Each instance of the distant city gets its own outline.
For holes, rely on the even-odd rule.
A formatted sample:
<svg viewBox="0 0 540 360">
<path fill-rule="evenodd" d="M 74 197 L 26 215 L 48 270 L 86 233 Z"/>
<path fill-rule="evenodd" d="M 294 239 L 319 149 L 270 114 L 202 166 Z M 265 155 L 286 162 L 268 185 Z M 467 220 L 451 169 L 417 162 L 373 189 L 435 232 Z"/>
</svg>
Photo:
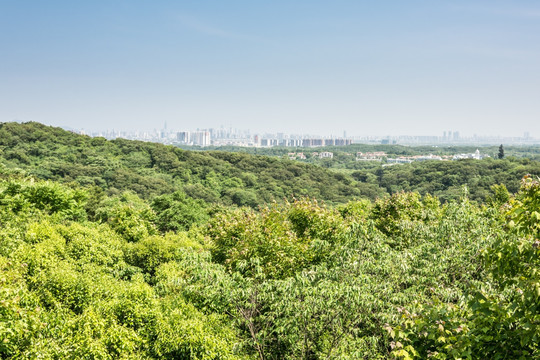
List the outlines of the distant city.
<svg viewBox="0 0 540 360">
<path fill-rule="evenodd" d="M 540 144 L 540 139 L 532 137 L 527 131 L 520 137 L 508 137 L 475 135 L 471 136 L 461 136 L 459 131 L 445 131 L 439 136 L 348 136 L 345 130 L 342 136 L 275 133 L 252 133 L 248 130 L 222 127 L 218 129 L 212 128 L 180 131 L 168 129 L 166 122 L 162 129 L 150 131 L 123 131 L 111 130 L 88 132 L 81 130 L 70 130 L 78 133 L 96 137 L 103 137 L 107 139 L 115 139 L 120 138 L 183 146 L 215 147 L 226 146 L 251 147 L 273 147 L 277 146 L 294 147 L 344 146 L 352 144 L 389 144 L 412 145 L 495 145 L 499 144 L 514 145 L 531 145 Z"/>
</svg>

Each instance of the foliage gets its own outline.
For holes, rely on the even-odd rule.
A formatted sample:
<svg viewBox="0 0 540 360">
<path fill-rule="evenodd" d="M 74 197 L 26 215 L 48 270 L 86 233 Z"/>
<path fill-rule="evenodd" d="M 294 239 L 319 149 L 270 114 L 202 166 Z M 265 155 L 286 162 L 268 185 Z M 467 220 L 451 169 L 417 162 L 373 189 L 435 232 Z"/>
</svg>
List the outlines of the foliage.
<svg viewBox="0 0 540 360">
<path fill-rule="evenodd" d="M 421 199 L 418 193 L 397 193 L 388 198 L 379 200 L 375 204 L 371 213 L 371 217 L 375 222 L 378 229 L 391 238 L 398 236 L 401 229 L 401 225 L 406 222 L 411 222 L 427 220 L 431 220 L 438 217 L 440 212 L 438 199 L 428 196 Z"/>
<path fill-rule="evenodd" d="M 422 161 L 404 165 L 383 167 L 381 162 L 364 162 L 355 160 L 356 151 L 385 151 L 389 156 L 420 155 L 429 153 L 443 155 L 475 152 L 475 147 L 408 147 L 396 145 L 355 145 L 323 149 L 336 152 L 332 161 L 308 155 L 322 149 L 258 148 L 224 148 L 208 151 L 187 151 L 170 146 L 120 139 L 109 141 L 102 138 L 91 138 L 31 122 L 21 124 L 0 122 L 0 161 L 8 171 L 19 168 L 38 178 L 93 187 L 92 193 L 96 194 L 119 195 L 126 191 L 132 191 L 145 200 L 182 191 L 189 197 L 206 203 L 258 207 L 275 201 L 279 202 L 296 197 L 310 196 L 331 204 L 343 204 L 356 198 L 368 198 L 372 200 L 401 191 L 435 195 L 443 201 L 459 200 L 461 186 L 468 185 L 471 199 L 484 202 L 491 194 L 490 186 L 503 183 L 512 193 L 518 191 L 520 179 L 527 174 L 540 175 L 540 151 L 534 147 L 507 147 L 505 160 Z M 309 160 L 292 161 L 287 158 L 288 151 L 305 151 Z M 482 148 L 482 152 L 497 158 L 497 147 Z M 90 206 L 86 212 L 92 215 L 93 211 Z"/>
<path fill-rule="evenodd" d="M 18 242 L 0 242 L 3 254 L 0 258 L 0 358 L 128 358 L 241 359 L 234 348 L 237 338 L 236 331 L 222 314 L 203 314 L 191 304 L 178 297 L 165 294 L 158 296 L 155 288 L 145 280 L 145 274 L 151 275 L 163 262 L 181 260 L 186 252 L 202 250 L 201 244 L 183 234 L 169 234 L 164 238 L 147 236 L 134 243 L 129 243 L 123 231 L 120 235 L 108 225 L 84 221 L 70 222 L 63 217 L 41 212 L 38 217 L 25 216 L 23 212 L 32 212 L 34 208 L 28 205 L 3 221 L 11 230 L 2 234 L 3 238 L 13 236 L 20 237 Z M 61 185 L 44 182 L 37 185 L 53 190 L 63 189 Z M 111 198 L 112 214 L 118 205 L 123 206 L 122 199 Z M 0 204 L 2 212 L 11 210 L 12 203 L 5 201 Z M 149 208 L 139 203 L 139 214 Z M 18 184 L 23 187 L 37 184 L 31 182 Z M 10 253 L 4 252 L 7 243 L 12 247 Z M 24 217 L 28 222 L 20 223 L 17 217 Z M 20 231 L 14 232 L 11 225 L 19 227 Z M 137 203 L 130 195 L 125 198 Z"/>
<path fill-rule="evenodd" d="M 83 191 L 70 189 L 57 183 L 49 182 L 41 182 L 14 180 L 0 181 L 0 204 L 8 211 L 15 214 L 28 211 L 37 212 L 41 212 L 47 214 L 56 214 L 63 218 L 73 220 L 82 220 L 87 217 L 84 208 L 86 199 L 86 195 Z"/>
<path fill-rule="evenodd" d="M 367 195 L 366 189 L 351 178 L 319 167 L 261 156 L 213 151 L 205 152 L 185 151 L 171 146 L 120 139 L 109 141 L 102 138 L 92 138 L 31 122 L 22 124 L 12 123 L 0 123 L 0 160 L 8 169 L 21 168 L 37 178 L 78 184 L 85 187 L 96 187 L 103 190 L 107 195 L 119 195 L 129 190 L 144 199 L 151 199 L 157 196 L 185 192 L 189 197 L 212 203 L 256 207 L 275 200 L 280 202 L 293 196 L 316 196 L 322 200 L 338 203 L 345 203 L 352 197 Z"/>
<path fill-rule="evenodd" d="M 188 230 L 193 224 L 201 224 L 207 220 L 208 216 L 205 210 L 205 203 L 200 200 L 195 200 L 186 196 L 187 195 L 179 190 L 174 193 L 169 195 L 164 195 L 154 198 L 151 204 L 152 208 L 156 214 L 156 223 L 158 227 L 162 232 L 171 231 L 177 231 Z"/>
<path fill-rule="evenodd" d="M 516 359 L 530 359 L 540 357 L 538 342 L 540 335 L 540 279 L 538 271 L 540 267 L 540 257 L 538 233 L 540 219 L 537 215 L 540 210 L 540 183 L 530 177 L 525 177 L 519 193 L 509 202 L 507 212 L 509 232 L 498 233 L 495 242 L 483 249 L 482 264 L 487 269 L 486 278 L 479 282 L 465 294 L 457 304 L 445 303 L 436 300 L 425 305 L 416 303 L 410 310 L 404 310 L 401 325 L 394 328 L 387 326 L 390 335 L 395 338 L 393 354 L 402 359 L 432 357 L 436 359 L 459 358 L 475 358 L 479 355 L 495 359 L 511 358 Z"/>
<path fill-rule="evenodd" d="M 373 169 L 353 172 L 352 176 L 360 181 L 364 181 L 379 186 L 390 194 L 402 191 L 409 192 L 417 192 L 422 195 L 430 194 L 437 197 L 444 202 L 452 200 L 458 201 L 461 196 L 463 186 L 467 187 L 470 199 L 484 203 L 493 194 L 491 187 L 496 184 L 502 184 L 512 193 L 518 192 L 520 179 L 527 174 L 540 175 L 540 162 L 526 159 L 507 158 L 503 160 L 486 159 L 482 160 L 474 160 L 470 159 L 454 161 L 426 161 L 394 166 L 380 167 Z"/>
<path fill-rule="evenodd" d="M 311 264 L 315 264 L 323 260 L 328 254 L 332 252 L 335 245 L 344 239 L 345 229 L 338 213 L 308 199 L 303 199 L 281 205 L 275 204 L 257 213 L 246 208 L 219 213 L 210 221 L 206 232 L 208 239 L 213 246 L 212 253 L 215 260 L 225 265 L 233 271 L 240 271 L 246 274 L 252 274 L 255 270 L 251 268 L 250 259 L 259 259 L 262 265 L 261 269 L 268 276 L 274 278 L 281 278 L 289 276 Z"/>
<path fill-rule="evenodd" d="M 13 359 L 268 359 L 325 359 L 450 358 L 539 359 L 540 267 L 540 186 L 537 177 L 525 176 L 518 191 L 509 181 L 536 164 L 511 159 L 415 165 L 408 167 L 368 168 L 353 181 L 346 173 L 332 172 L 309 165 L 244 154 L 196 153 L 165 146 L 120 140 L 91 139 L 34 124 L 0 126 L 0 147 L 7 166 L 0 166 L 0 358 Z M 392 189 L 375 201 L 364 199 L 349 201 L 366 189 L 378 194 L 378 182 Z M 430 195 L 430 189 L 440 189 L 443 199 Z M 451 194 L 439 186 L 439 180 L 452 188 Z M 333 200 L 324 203 L 306 194 Z M 49 180 L 35 180 L 26 171 Z M 301 195 L 288 201 L 282 197 L 293 194 Z M 418 186 L 422 191 L 407 192 Z"/>
<path fill-rule="evenodd" d="M 106 199 L 102 202 L 96 211 L 95 218 L 102 223 L 106 223 L 119 234 L 129 241 L 138 241 L 156 232 L 155 227 L 153 223 L 155 215 L 150 206 L 135 195 L 130 193 L 125 193 L 120 196 Z"/>
</svg>

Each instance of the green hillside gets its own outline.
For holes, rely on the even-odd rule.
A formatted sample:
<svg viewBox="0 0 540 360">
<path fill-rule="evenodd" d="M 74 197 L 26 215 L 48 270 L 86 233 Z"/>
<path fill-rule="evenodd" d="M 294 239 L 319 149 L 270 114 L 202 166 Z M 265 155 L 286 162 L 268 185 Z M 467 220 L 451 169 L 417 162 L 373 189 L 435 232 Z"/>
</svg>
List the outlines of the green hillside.
<svg viewBox="0 0 540 360">
<path fill-rule="evenodd" d="M 359 181 L 378 186 L 387 193 L 394 193 L 402 191 L 411 191 L 418 192 L 423 195 L 428 194 L 435 195 L 444 201 L 457 200 L 462 194 L 465 185 L 471 199 L 481 202 L 488 200 L 493 194 L 491 187 L 496 184 L 503 184 L 512 192 L 516 192 L 519 188 L 521 178 L 526 175 L 540 176 L 540 161 L 536 161 L 525 158 L 521 159 L 512 158 L 508 159 L 490 159 L 478 160 L 468 159 L 453 161 L 426 161 L 394 166 L 372 168 L 367 170 L 352 171 L 352 177 Z"/>
<path fill-rule="evenodd" d="M 209 151 L 192 151 L 159 144 L 119 139 L 112 141 L 79 135 L 60 129 L 36 123 L 2 123 L 0 127 L 0 162 L 9 168 L 20 168 L 37 178 L 94 187 L 111 196 L 129 190 L 147 199 L 181 190 L 190 197 L 207 203 L 256 207 L 274 201 L 291 200 L 295 197 L 309 196 L 333 204 L 340 204 L 356 198 L 368 198 L 372 200 L 401 191 L 411 191 L 438 196 L 443 201 L 460 198 L 465 185 L 472 199 L 485 203 L 493 194 L 491 186 L 502 183 L 512 192 L 518 191 L 520 179 L 527 174 L 540 175 L 540 162 L 526 158 L 447 161 L 427 161 L 395 166 L 384 167 L 379 163 L 354 162 L 357 170 L 340 168 L 346 164 L 339 153 L 335 159 L 313 164 L 262 155 L 254 155 L 243 152 Z M 397 151 L 420 154 L 425 148 L 407 148 L 388 145 L 387 152 Z M 377 149 L 386 149 L 381 144 Z"/>
<path fill-rule="evenodd" d="M 155 144 L 121 140 L 94 139 L 34 123 L 1 125 L 0 130 L 0 359 L 181 359 L 192 360 L 455 359 L 540 359 L 540 178 L 524 176 L 513 194 L 503 185 L 492 184 L 485 202 L 473 201 L 464 190 L 444 201 L 427 193 L 399 192 L 373 200 L 351 200 L 350 192 L 361 191 L 363 173 L 353 174 L 358 180 L 319 167 L 253 155 L 216 152 L 191 152 Z M 404 186 L 424 177 L 418 184 L 436 184 L 450 176 L 471 179 L 490 168 L 513 179 L 530 163 L 494 161 L 434 163 L 408 167 L 393 167 L 379 176 L 391 186 Z M 295 193 L 298 198 L 278 198 Z"/>
<path fill-rule="evenodd" d="M 58 128 L 50 127 L 37 123 L 2 123 L 0 127 L 0 161 L 10 168 L 20 168 L 39 178 L 64 182 L 74 182 L 82 186 L 96 186 L 110 194 L 117 194 L 129 189 L 146 199 L 180 190 L 192 197 L 206 202 L 254 206 L 293 197 L 310 196 L 332 203 L 344 203 L 352 198 L 365 196 L 373 198 L 384 193 L 376 186 L 357 182 L 353 178 L 318 167 L 262 156 L 214 151 L 210 152 L 195 152 L 158 144 L 118 139 L 113 141 L 79 135 Z"/>
</svg>

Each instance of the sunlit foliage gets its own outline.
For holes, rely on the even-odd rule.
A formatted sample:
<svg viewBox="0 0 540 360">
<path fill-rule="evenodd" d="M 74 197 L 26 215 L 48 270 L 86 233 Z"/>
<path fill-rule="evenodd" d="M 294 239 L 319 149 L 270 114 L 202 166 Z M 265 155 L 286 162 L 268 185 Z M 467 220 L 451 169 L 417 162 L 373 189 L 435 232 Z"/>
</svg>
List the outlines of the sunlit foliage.
<svg viewBox="0 0 540 360">
<path fill-rule="evenodd" d="M 4 152 L 19 141 L 36 143 L 25 153 L 9 152 L 20 164 L 32 163 L 32 156 L 53 151 L 40 143 L 58 137 L 88 156 L 90 166 L 105 167 L 117 181 L 130 172 L 120 166 L 123 156 L 144 167 L 159 167 L 173 175 L 188 181 L 193 175 L 199 179 L 182 190 L 170 184 L 174 191 L 138 192 L 135 185 L 120 186 L 114 181 L 103 187 L 97 177 L 71 183 L 37 179 L 20 170 L 0 166 L 0 359 L 237 359 L 282 360 L 305 359 L 539 359 L 540 317 L 540 183 L 536 176 L 524 176 L 517 193 L 494 183 L 484 204 L 470 199 L 470 188 L 460 187 L 454 198 L 443 201 L 429 194 L 401 191 L 374 201 L 356 200 L 337 205 L 306 196 L 253 205 L 254 185 L 264 176 L 249 172 L 229 176 L 204 170 L 207 157 L 165 147 L 148 148 L 139 142 L 117 141 L 114 146 L 105 140 L 74 137 L 57 130 L 23 132 L 15 126 L 3 140 Z M 242 155 L 216 154 L 240 169 L 250 168 L 252 159 L 265 164 L 271 160 Z M 108 155 L 100 158 L 90 156 L 80 143 L 107 148 Z M 200 174 L 177 165 L 189 157 L 201 162 Z M 280 175 L 284 184 L 290 178 L 306 176 L 300 166 Z M 40 176 L 60 170 L 51 163 L 42 165 Z M 192 192 L 220 200 L 210 204 Z M 282 191 L 279 180 L 272 191 Z"/>
</svg>

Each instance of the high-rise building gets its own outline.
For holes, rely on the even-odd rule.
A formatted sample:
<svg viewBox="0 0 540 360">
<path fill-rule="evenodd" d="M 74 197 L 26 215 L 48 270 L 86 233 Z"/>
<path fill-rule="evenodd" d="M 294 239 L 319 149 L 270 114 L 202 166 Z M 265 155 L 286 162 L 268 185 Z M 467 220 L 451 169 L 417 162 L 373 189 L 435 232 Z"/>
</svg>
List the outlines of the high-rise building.
<svg viewBox="0 0 540 360">
<path fill-rule="evenodd" d="M 177 132 L 177 141 L 178 141 L 183 144 L 187 144 L 190 143 L 190 133 L 186 131 L 182 132 Z"/>
<path fill-rule="evenodd" d="M 192 144 L 205 147 L 203 146 L 209 146 L 210 144 L 210 133 L 207 131 L 195 131 L 190 134 Z"/>
</svg>

